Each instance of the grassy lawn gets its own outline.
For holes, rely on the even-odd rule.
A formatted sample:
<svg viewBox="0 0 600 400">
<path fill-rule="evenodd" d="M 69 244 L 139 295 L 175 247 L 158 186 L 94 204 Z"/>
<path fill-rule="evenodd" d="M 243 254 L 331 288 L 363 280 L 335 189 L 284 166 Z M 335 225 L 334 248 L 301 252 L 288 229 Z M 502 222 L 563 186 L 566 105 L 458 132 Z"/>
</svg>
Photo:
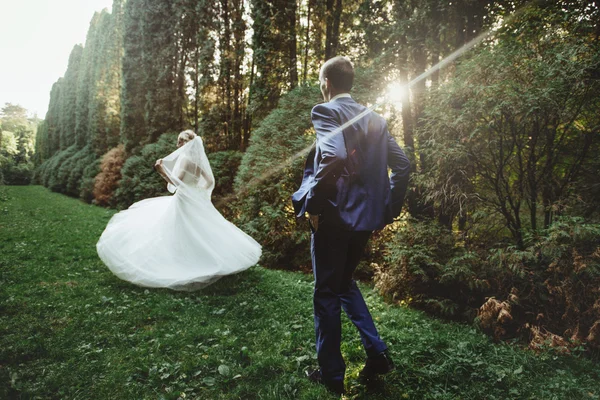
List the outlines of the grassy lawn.
<svg viewBox="0 0 600 400">
<path fill-rule="evenodd" d="M 95 243 L 114 211 L 92 206 L 38 187 L 0 187 L 0 398 L 49 399 L 324 399 L 331 398 L 326 391 L 304 380 L 304 370 L 315 363 L 312 312 L 312 277 L 300 274 L 255 268 L 224 279 L 202 291 L 191 293 L 139 288 L 115 278 L 96 256 Z M 365 358 L 356 330 L 345 320 L 343 352 L 348 366 L 346 385 L 348 399 L 600 399 L 600 366 L 590 361 L 549 352 L 537 355 L 510 345 L 495 344 L 474 328 L 439 321 L 414 310 L 385 304 L 375 292 L 364 286 L 364 293 L 399 369 L 385 377 L 379 388 L 364 388 L 356 380 Z"/>
</svg>

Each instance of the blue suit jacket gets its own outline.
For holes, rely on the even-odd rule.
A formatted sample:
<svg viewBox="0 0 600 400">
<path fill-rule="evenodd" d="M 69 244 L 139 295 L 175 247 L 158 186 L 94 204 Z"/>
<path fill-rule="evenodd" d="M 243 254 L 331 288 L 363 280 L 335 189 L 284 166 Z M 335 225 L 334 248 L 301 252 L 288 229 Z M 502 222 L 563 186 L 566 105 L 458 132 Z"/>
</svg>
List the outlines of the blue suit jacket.
<svg viewBox="0 0 600 400">
<path fill-rule="evenodd" d="M 313 109 L 311 115 L 317 138 L 315 148 L 309 154 L 306 162 L 302 184 L 298 191 L 293 194 L 292 199 L 296 215 L 300 218 L 306 212 L 315 215 L 320 215 L 320 226 L 325 225 L 337 226 L 350 231 L 369 231 L 381 229 L 400 214 L 408 183 L 410 168 L 409 160 L 388 131 L 385 119 L 371 111 L 339 133 L 331 133 L 366 109 L 349 97 L 341 97 L 332 102 L 317 105 Z M 388 176 L 388 166 L 392 174 Z"/>
</svg>

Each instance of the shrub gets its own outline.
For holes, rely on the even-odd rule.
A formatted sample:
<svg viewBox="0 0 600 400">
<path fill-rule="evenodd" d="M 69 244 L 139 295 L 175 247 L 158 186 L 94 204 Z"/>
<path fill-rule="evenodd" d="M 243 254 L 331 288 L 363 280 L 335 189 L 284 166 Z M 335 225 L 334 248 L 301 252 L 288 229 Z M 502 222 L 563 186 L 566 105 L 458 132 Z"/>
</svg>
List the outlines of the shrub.
<svg viewBox="0 0 600 400">
<path fill-rule="evenodd" d="M 61 172 L 61 166 L 78 151 L 75 144 L 66 149 L 57 153 L 50 159 L 44 171 L 45 175 L 43 178 L 43 184 L 51 190 L 57 192 L 64 193 L 66 190 L 67 178 L 68 176 L 65 171 Z"/>
<path fill-rule="evenodd" d="M 0 183 L 4 182 L 3 183 L 7 185 L 28 185 L 31 183 L 33 172 L 33 163 L 21 163 L 7 162 L 0 170 Z"/>
<path fill-rule="evenodd" d="M 100 173 L 100 169 L 101 159 L 98 158 L 94 160 L 83 169 L 82 177 L 80 184 L 80 189 L 79 198 L 88 203 L 92 203 L 94 199 L 94 194 L 95 177 Z"/>
<path fill-rule="evenodd" d="M 581 218 L 562 217 L 550 226 L 541 237 L 531 239 L 530 243 L 523 251 L 513 246 L 494 250 L 489 257 L 489 262 L 498 272 L 497 276 L 503 279 L 495 284 L 496 298 L 505 299 L 510 304 L 512 317 L 520 323 L 513 328 L 513 335 L 518 333 L 535 338 L 539 333 L 539 326 L 551 333 L 576 341 L 587 341 L 596 347 L 600 347 L 600 337 L 596 334 L 600 321 L 600 231 L 600 224 L 585 224 Z M 480 309 L 480 318 L 485 310 Z"/>
<path fill-rule="evenodd" d="M 311 109 L 319 100 L 319 90 L 315 87 L 298 87 L 281 98 L 278 108 L 269 114 L 253 132 L 248 149 L 244 155 L 235 182 L 235 189 L 239 199 L 235 206 L 238 213 L 240 226 L 263 246 L 263 262 L 265 266 L 284 268 L 295 268 L 310 261 L 308 228 L 298 229 L 291 204 L 291 195 L 299 186 L 301 181 L 305 156 L 292 158 L 299 152 L 306 148 L 315 139 L 310 116 Z"/>
<path fill-rule="evenodd" d="M 215 188 L 213 192 L 213 197 L 220 197 L 232 194 L 234 185 L 234 180 L 242 160 L 243 153 L 239 151 L 224 151 L 209 153 L 208 157 L 215 180 Z"/>
<path fill-rule="evenodd" d="M 428 220 L 409 220 L 401 223 L 392 239 L 385 246 L 385 263 L 377 268 L 375 274 L 376 287 L 391 300 L 410 302 L 415 306 L 441 316 L 460 318 L 474 318 L 474 310 L 481 305 L 490 286 L 485 264 L 478 253 L 466 250 L 457 240 L 453 233 L 434 221 Z"/>
<path fill-rule="evenodd" d="M 527 246 L 522 250 L 515 246 L 502 245 L 491 249 L 466 247 L 454 234 L 432 221 L 409 221 L 400 225 L 391 241 L 386 244 L 385 262 L 375 268 L 375 283 L 379 290 L 391 300 L 409 303 L 438 315 L 472 321 L 476 315 L 481 328 L 498 339 L 520 337 L 531 341 L 532 348 L 538 348 L 540 338 L 552 339 L 552 343 L 563 343 L 565 339 L 574 345 L 586 341 L 592 346 L 600 348 L 600 224 L 585 224 L 581 218 L 561 217 L 539 236 L 528 238 Z"/>
<path fill-rule="evenodd" d="M 172 152 L 176 149 L 177 134 L 173 133 L 167 133 L 160 136 L 157 142 L 144 146 L 139 154 L 129 157 L 125 162 L 121 171 L 122 178 L 118 188 L 115 192 L 116 205 L 120 208 L 126 208 L 138 201 L 147 198 L 154 197 L 168 193 L 166 190 L 166 184 L 163 178 L 155 171 L 154 166 L 157 159 L 164 157 Z"/>
<path fill-rule="evenodd" d="M 66 193 L 74 197 L 79 197 L 81 192 L 81 188 L 83 181 L 83 175 L 86 167 L 94 163 L 97 157 L 90 145 L 86 146 L 78 152 L 71 158 L 72 162 L 68 178 L 67 180 Z"/>
<path fill-rule="evenodd" d="M 108 151 L 102 158 L 100 165 L 100 173 L 95 177 L 93 194 L 95 201 L 98 205 L 109 206 L 115 205 L 115 199 L 113 199 L 113 195 L 119 184 L 121 177 L 121 169 L 125 161 L 125 152 L 123 144 L 116 147 Z"/>
</svg>

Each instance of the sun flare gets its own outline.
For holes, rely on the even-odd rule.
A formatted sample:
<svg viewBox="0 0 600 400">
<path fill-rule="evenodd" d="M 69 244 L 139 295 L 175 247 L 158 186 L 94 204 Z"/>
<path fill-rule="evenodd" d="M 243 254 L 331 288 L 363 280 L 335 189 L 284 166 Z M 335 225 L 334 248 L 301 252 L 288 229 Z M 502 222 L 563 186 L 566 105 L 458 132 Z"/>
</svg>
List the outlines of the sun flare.
<svg viewBox="0 0 600 400">
<path fill-rule="evenodd" d="M 387 86 L 386 95 L 386 101 L 394 105 L 399 108 L 401 107 L 402 103 L 408 96 L 408 88 L 406 84 L 401 84 L 397 82 L 393 82 Z"/>
</svg>

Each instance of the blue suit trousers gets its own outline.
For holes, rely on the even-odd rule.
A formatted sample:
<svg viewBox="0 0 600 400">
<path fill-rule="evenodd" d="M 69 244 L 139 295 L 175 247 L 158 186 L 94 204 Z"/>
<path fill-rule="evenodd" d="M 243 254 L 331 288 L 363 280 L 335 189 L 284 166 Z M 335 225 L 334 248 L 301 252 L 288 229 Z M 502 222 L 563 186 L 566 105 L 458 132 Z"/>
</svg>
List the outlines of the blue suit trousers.
<svg viewBox="0 0 600 400">
<path fill-rule="evenodd" d="M 341 351 L 341 312 L 342 308 L 358 330 L 365 350 L 368 357 L 372 357 L 386 350 L 388 346 L 381 340 L 363 297 L 352 276 L 359 262 L 371 233 L 370 231 L 349 231 L 324 225 L 319 227 L 318 232 L 312 232 L 311 243 L 311 252 L 315 285 L 313 301 L 317 356 L 323 379 L 328 381 L 343 380 L 346 368 Z"/>
</svg>

